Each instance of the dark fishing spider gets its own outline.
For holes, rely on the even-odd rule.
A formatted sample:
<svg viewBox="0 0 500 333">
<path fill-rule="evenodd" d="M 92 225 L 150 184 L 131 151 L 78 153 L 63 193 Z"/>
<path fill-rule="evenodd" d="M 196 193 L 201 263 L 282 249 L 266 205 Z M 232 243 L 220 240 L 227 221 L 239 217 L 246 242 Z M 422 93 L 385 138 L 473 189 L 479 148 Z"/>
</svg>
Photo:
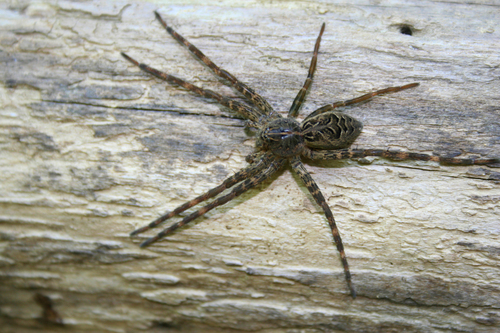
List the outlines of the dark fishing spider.
<svg viewBox="0 0 500 333">
<path fill-rule="evenodd" d="M 345 276 L 352 298 L 356 297 L 356 292 L 351 280 L 351 276 L 342 241 L 332 213 L 325 199 L 317 185 L 302 163 L 301 156 L 313 160 L 335 160 L 373 156 L 399 160 L 420 160 L 459 165 L 487 164 L 498 163 L 500 159 L 449 158 L 417 153 L 370 149 L 348 149 L 362 131 L 362 123 L 344 113 L 332 111 L 337 108 L 364 102 L 375 96 L 416 87 L 420 84 L 415 83 L 379 90 L 356 98 L 327 105 L 318 109 L 312 113 L 301 123 L 294 119 L 298 114 L 300 108 L 311 85 L 316 66 L 319 47 L 325 24 L 323 24 L 316 42 L 313 55 L 305 83 L 293 102 L 286 118 L 275 112 L 266 100 L 246 85 L 238 80 L 233 75 L 217 66 L 197 48 L 166 24 L 159 14 L 155 12 L 156 17 L 171 36 L 190 50 L 195 57 L 205 63 L 216 75 L 228 81 L 237 90 L 247 98 L 248 105 L 220 95 L 210 90 L 203 89 L 176 77 L 159 71 L 147 65 L 138 62 L 122 52 L 122 56 L 142 70 L 170 83 L 181 86 L 204 97 L 215 99 L 222 105 L 244 116 L 249 126 L 258 129 L 256 148 L 257 152 L 250 155 L 245 159 L 251 164 L 227 179 L 220 185 L 158 218 L 146 226 L 131 232 L 133 236 L 148 230 L 192 207 L 215 196 L 237 184 L 229 193 L 218 198 L 143 242 L 140 246 L 145 247 L 162 238 L 214 208 L 222 205 L 263 182 L 289 162 L 294 170 L 302 180 L 318 205 L 323 209 L 330 226 L 344 268 Z"/>
</svg>

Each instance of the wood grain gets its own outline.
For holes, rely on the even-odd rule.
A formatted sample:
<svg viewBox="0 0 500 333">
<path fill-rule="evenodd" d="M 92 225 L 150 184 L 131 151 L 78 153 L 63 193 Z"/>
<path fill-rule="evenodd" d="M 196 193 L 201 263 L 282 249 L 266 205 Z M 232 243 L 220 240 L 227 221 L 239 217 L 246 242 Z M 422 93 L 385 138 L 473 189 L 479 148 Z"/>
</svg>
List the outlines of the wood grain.
<svg viewBox="0 0 500 333">
<path fill-rule="evenodd" d="M 421 82 L 418 88 L 377 98 L 367 104 L 344 111 L 362 121 L 365 129 L 353 146 L 361 148 L 384 148 L 453 155 L 468 153 L 485 157 L 500 157 L 499 7 L 493 2 L 394 1 L 387 3 L 356 1 L 351 5 L 309 1 L 268 2 L 220 1 L 208 6 L 196 1 L 166 1 L 162 6 L 150 3 L 26 1 L 0 5 L 0 128 L 1 132 L 0 169 L 0 326 L 3 332 L 67 331 L 164 332 L 496 332 L 500 323 L 499 171 L 492 167 L 445 167 L 427 162 L 355 161 L 310 163 L 306 164 L 332 208 L 342 236 L 359 298 L 352 300 L 345 285 L 342 268 L 325 217 L 297 176 L 288 168 L 268 182 L 217 209 L 150 248 L 142 249 L 127 233 L 214 186 L 246 165 L 245 156 L 253 152 L 254 139 L 238 115 L 210 101 L 146 75 L 119 56 L 121 51 L 175 76 L 239 100 L 239 93 L 227 87 L 164 31 L 152 13 L 158 9 L 169 24 L 218 64 L 264 96 L 275 109 L 285 114 L 305 79 L 315 41 L 322 23 L 327 23 L 319 54 L 317 71 L 301 117 L 326 104 L 390 86 Z M 41 309 L 32 298 L 38 292 L 50 298 L 65 327 L 41 321 Z M 413 31 L 412 37 L 399 32 L 405 25 Z"/>
</svg>

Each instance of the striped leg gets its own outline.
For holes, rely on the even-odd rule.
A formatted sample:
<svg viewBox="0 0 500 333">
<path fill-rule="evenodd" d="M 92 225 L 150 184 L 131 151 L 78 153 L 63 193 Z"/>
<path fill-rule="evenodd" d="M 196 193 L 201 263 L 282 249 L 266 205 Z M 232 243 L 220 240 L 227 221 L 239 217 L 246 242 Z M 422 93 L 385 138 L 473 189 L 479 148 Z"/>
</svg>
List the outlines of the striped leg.
<svg viewBox="0 0 500 333">
<path fill-rule="evenodd" d="M 356 292 L 351 280 L 351 276 L 343 245 L 333 214 L 319 188 L 309 173 L 305 168 L 299 157 L 295 157 L 291 162 L 292 167 L 302 180 L 318 205 L 323 209 L 328 221 L 338 250 L 340 254 L 341 260 L 344 268 L 345 276 L 352 297 L 356 298 Z"/>
<path fill-rule="evenodd" d="M 500 158 L 468 158 L 444 157 L 420 153 L 374 149 L 354 149 L 324 150 L 314 150 L 306 149 L 303 153 L 304 156 L 310 159 L 317 160 L 336 160 L 354 158 L 360 158 L 370 156 L 376 156 L 399 161 L 410 160 L 434 161 L 446 165 L 484 165 L 500 163 Z"/>
<path fill-rule="evenodd" d="M 378 95 L 389 93 L 397 92 L 419 86 L 419 83 L 412 83 L 406 85 L 386 88 L 370 93 L 361 96 L 353 99 L 332 103 L 320 108 L 309 115 L 305 118 L 307 119 L 322 113 L 330 111 L 336 108 L 355 104 L 367 101 Z"/>
<path fill-rule="evenodd" d="M 284 165 L 284 160 L 276 160 L 270 161 L 264 165 L 266 168 L 255 174 L 251 178 L 247 179 L 235 187 L 232 191 L 225 195 L 216 199 L 212 203 L 208 204 L 182 219 L 181 221 L 170 226 L 159 233 L 155 236 L 148 239 L 141 244 L 140 247 L 144 247 L 149 245 L 166 236 L 178 228 L 181 227 L 206 213 L 212 209 L 225 204 L 248 190 L 256 186 L 266 180 L 280 168 Z"/>
<path fill-rule="evenodd" d="M 180 43 L 186 46 L 192 53 L 195 57 L 207 65 L 218 76 L 229 81 L 233 87 L 241 93 L 257 107 L 265 115 L 270 114 L 273 110 L 267 101 L 252 89 L 240 81 L 230 73 L 220 68 L 214 63 L 196 47 L 179 34 L 173 29 L 167 25 L 158 12 L 155 11 L 155 16 L 170 35 Z"/>
<path fill-rule="evenodd" d="M 308 75 L 304 84 L 294 100 L 290 109 L 288 113 L 288 117 L 293 117 L 295 118 L 298 114 L 300 108 L 304 101 L 306 95 L 311 85 L 315 70 L 316 69 L 318 53 L 320 45 L 322 35 L 324 31 L 325 27 L 325 23 L 323 23 L 318 37 L 315 46 L 309 69 Z"/>
<path fill-rule="evenodd" d="M 175 84 L 183 87 L 204 97 L 217 100 L 220 104 L 229 108 L 239 113 L 256 124 L 260 120 L 260 115 L 257 111 L 244 104 L 229 98 L 223 96 L 210 90 L 204 89 L 171 75 L 162 72 L 142 63 L 140 63 L 121 51 L 122 56 L 133 64 L 137 66 L 142 70 L 148 73 L 166 81 L 172 84 Z"/>
<path fill-rule="evenodd" d="M 267 153 L 261 157 L 261 159 L 245 168 L 240 170 L 230 177 L 224 180 L 222 184 L 210 190 L 194 199 L 183 204 L 172 211 L 161 216 L 147 225 L 136 230 L 131 233 L 130 236 L 136 235 L 151 229 L 163 222 L 200 203 L 214 197 L 226 189 L 230 188 L 239 182 L 252 177 L 257 173 L 262 171 L 270 162 L 271 154 Z"/>
</svg>

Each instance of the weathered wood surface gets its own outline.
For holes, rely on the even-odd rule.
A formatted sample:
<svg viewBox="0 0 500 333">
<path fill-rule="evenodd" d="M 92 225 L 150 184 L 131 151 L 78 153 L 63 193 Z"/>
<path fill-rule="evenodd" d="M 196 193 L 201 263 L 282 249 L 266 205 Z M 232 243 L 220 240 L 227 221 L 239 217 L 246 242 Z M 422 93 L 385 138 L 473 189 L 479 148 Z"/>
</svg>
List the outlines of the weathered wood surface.
<svg viewBox="0 0 500 333">
<path fill-rule="evenodd" d="M 2 332 L 67 331 L 135 332 L 139 330 L 189 332 L 496 332 L 500 323 L 500 197 L 498 169 L 487 167 L 445 167 L 423 162 L 394 162 L 377 159 L 367 166 L 354 161 L 306 164 L 333 208 L 341 232 L 359 296 L 354 300 L 349 296 L 326 219 L 295 175 L 287 168 L 271 180 L 148 249 L 140 249 L 127 233 L 187 200 L 197 196 L 246 165 L 244 157 L 253 151 L 254 140 L 238 116 L 217 104 L 143 74 L 119 56 L 120 51 L 204 87 L 240 98 L 236 91 L 226 87 L 169 36 L 154 19 L 153 10 L 159 9 L 167 21 L 220 65 L 261 93 L 279 111 L 286 112 L 305 78 L 315 40 L 322 21 L 326 23 L 315 80 L 302 116 L 331 101 L 351 98 L 379 88 L 420 81 L 421 87 L 381 98 L 345 111 L 363 121 L 365 130 L 355 144 L 359 147 L 400 149 L 445 154 L 468 152 L 482 156 L 500 156 L 499 80 L 500 72 L 499 4 L 404 1 L 392 1 L 389 5 L 360 1 L 353 5 L 293 1 L 279 2 L 220 1 L 209 7 L 194 1 L 167 1 L 162 5 L 144 3 L 58 2 L 24 1 L 1 5 L 0 59 L 1 103 L 0 324 Z M 62 328 L 38 321 L 42 310 L 32 299 L 37 292 L 50 297 L 67 327 Z M 413 28 L 413 36 L 401 34 L 398 29 L 405 24 Z"/>
</svg>

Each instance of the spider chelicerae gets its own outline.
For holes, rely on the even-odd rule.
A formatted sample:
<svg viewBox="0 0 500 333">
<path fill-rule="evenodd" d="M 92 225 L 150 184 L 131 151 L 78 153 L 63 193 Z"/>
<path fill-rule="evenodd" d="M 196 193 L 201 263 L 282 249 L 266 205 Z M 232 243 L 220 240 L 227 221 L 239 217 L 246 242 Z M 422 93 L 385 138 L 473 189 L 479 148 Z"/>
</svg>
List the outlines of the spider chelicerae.
<svg viewBox="0 0 500 333">
<path fill-rule="evenodd" d="M 419 82 L 383 89 L 352 99 L 328 104 L 311 113 L 300 123 L 295 119 L 310 87 L 316 67 L 319 47 L 326 23 L 323 23 L 315 44 L 313 55 L 306 80 L 293 102 L 286 118 L 274 110 L 265 99 L 228 72 L 215 64 L 197 48 L 166 24 L 158 12 L 155 12 L 156 18 L 173 38 L 188 48 L 195 57 L 203 62 L 217 75 L 228 82 L 247 99 L 247 103 L 242 103 L 209 90 L 201 88 L 176 77 L 162 72 L 135 60 L 123 52 L 122 56 L 142 70 L 172 84 L 178 85 L 202 96 L 213 99 L 222 105 L 240 114 L 247 119 L 247 125 L 257 129 L 256 152 L 245 157 L 249 165 L 223 181 L 223 183 L 192 200 L 161 216 L 149 224 L 132 232 L 131 236 L 137 235 L 150 229 L 194 206 L 216 196 L 225 190 L 234 187 L 231 191 L 185 217 L 179 222 L 173 224 L 156 235 L 144 241 L 140 246 L 145 247 L 168 235 L 172 232 L 206 213 L 214 208 L 225 204 L 231 200 L 268 179 L 288 162 L 304 183 L 317 204 L 323 209 L 331 229 L 336 246 L 339 252 L 345 274 L 345 278 L 352 297 L 356 297 L 356 292 L 351 280 L 351 276 L 342 241 L 332 212 L 318 186 L 304 166 L 301 157 L 313 160 L 335 160 L 373 156 L 399 160 L 415 160 L 432 161 L 453 165 L 474 165 L 499 163 L 500 159 L 492 158 L 488 159 L 445 157 L 418 153 L 375 149 L 348 149 L 362 131 L 362 125 L 358 120 L 334 109 L 367 101 L 378 95 L 400 91 L 418 86 Z"/>
</svg>

